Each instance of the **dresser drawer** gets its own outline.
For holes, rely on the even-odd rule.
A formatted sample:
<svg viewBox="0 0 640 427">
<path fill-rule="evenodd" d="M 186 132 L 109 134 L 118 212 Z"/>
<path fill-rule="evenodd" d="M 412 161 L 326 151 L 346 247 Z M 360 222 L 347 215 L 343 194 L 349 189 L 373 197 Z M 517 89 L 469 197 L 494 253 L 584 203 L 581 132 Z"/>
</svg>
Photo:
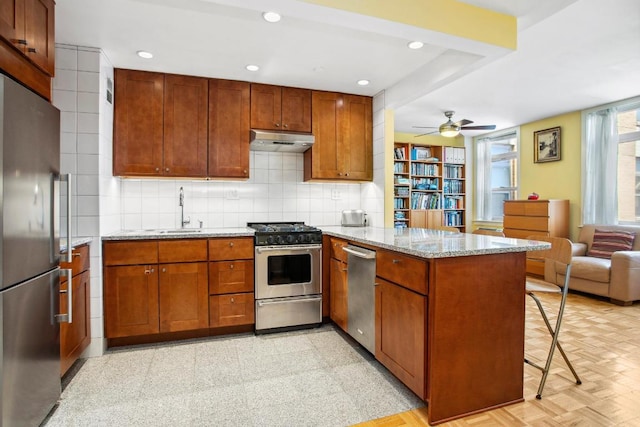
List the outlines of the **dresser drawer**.
<svg viewBox="0 0 640 427">
<path fill-rule="evenodd" d="M 525 239 L 532 235 L 540 235 L 547 236 L 551 235 L 548 232 L 531 230 L 525 230 L 505 228 L 504 227 L 503 231 L 506 237 L 514 238 Z"/>
<path fill-rule="evenodd" d="M 158 241 L 158 253 L 159 263 L 169 263 L 190 262 L 207 261 L 207 239 L 184 239 L 182 240 L 162 240 Z"/>
<path fill-rule="evenodd" d="M 218 294 L 224 294 L 246 292 L 254 292 L 254 260 L 236 260 L 234 261 L 221 261 L 209 263 L 209 292 L 211 295 Z"/>
<path fill-rule="evenodd" d="M 519 216 L 505 216 L 503 221 L 503 225 L 505 229 L 511 229 L 530 230 L 536 232 L 547 232 L 549 229 L 549 218 L 540 216 L 539 217 Z"/>
<path fill-rule="evenodd" d="M 390 251 L 378 249 L 376 252 L 376 275 L 407 288 L 426 295 L 428 292 L 428 266 L 425 260 Z"/>
<path fill-rule="evenodd" d="M 254 259 L 254 249 L 253 238 L 249 237 L 244 238 L 229 238 L 209 239 L 209 260 L 214 261 L 245 259 Z"/>
<path fill-rule="evenodd" d="M 504 201 L 504 215 L 515 215 L 538 216 L 549 216 L 549 201 Z"/>
<path fill-rule="evenodd" d="M 104 251 L 103 256 L 105 266 L 116 265 L 129 265 L 156 264 L 158 261 L 158 245 L 157 241 L 140 241 L 132 242 L 129 241 L 125 242 L 105 242 L 103 247 Z"/>
</svg>

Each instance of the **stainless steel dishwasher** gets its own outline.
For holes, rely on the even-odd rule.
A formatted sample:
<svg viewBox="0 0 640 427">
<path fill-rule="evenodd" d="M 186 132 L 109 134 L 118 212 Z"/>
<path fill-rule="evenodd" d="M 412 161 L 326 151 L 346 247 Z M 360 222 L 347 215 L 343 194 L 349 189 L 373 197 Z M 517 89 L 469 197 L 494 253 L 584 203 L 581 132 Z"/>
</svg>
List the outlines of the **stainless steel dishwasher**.
<svg viewBox="0 0 640 427">
<path fill-rule="evenodd" d="M 348 307 L 347 332 L 370 352 L 375 353 L 375 294 L 376 252 L 371 250 L 355 246 L 349 245 L 342 249 L 348 253 Z"/>
</svg>

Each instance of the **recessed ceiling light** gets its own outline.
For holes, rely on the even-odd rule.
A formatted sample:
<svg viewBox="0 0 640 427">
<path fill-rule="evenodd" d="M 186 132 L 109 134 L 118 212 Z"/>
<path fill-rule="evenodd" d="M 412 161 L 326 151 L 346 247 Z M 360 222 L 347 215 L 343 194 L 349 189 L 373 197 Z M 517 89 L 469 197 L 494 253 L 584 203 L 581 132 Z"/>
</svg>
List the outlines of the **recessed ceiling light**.
<svg viewBox="0 0 640 427">
<path fill-rule="evenodd" d="M 281 15 L 275 12 L 264 12 L 263 15 L 264 20 L 266 20 L 268 22 L 273 23 L 277 22 L 281 20 Z"/>
<path fill-rule="evenodd" d="M 407 44 L 408 48 L 413 49 L 419 49 L 423 47 L 424 45 L 424 43 L 419 41 L 413 41 Z"/>
<path fill-rule="evenodd" d="M 142 58 L 146 59 L 150 59 L 153 58 L 153 54 L 149 52 L 140 50 L 141 51 L 137 51 L 137 55 Z"/>
<path fill-rule="evenodd" d="M 362 79 L 357 82 L 358 85 L 365 86 L 369 85 L 370 81 L 365 79 Z"/>
<path fill-rule="evenodd" d="M 260 67 L 257 65 L 250 64 L 246 66 L 246 69 L 253 72 L 258 71 Z"/>
</svg>

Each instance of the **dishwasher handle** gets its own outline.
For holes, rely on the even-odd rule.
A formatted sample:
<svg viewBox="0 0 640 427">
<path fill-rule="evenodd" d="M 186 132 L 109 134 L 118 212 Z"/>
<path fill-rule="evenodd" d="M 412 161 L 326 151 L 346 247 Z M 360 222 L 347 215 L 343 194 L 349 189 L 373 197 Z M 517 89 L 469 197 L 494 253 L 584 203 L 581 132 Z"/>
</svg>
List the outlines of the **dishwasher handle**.
<svg viewBox="0 0 640 427">
<path fill-rule="evenodd" d="M 376 257 L 376 253 L 377 252 L 366 249 L 355 246 L 347 245 L 349 246 L 343 247 L 344 251 L 350 254 L 360 258 L 369 259 L 375 259 Z"/>
</svg>

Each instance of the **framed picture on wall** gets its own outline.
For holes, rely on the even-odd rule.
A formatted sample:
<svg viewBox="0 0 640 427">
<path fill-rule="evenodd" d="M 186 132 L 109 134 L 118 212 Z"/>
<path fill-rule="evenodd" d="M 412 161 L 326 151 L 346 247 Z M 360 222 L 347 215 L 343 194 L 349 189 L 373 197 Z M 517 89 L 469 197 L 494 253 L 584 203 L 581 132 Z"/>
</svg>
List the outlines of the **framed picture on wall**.
<svg viewBox="0 0 640 427">
<path fill-rule="evenodd" d="M 557 161 L 561 160 L 561 127 L 556 127 L 534 132 L 534 162 L 537 163 Z"/>
</svg>

